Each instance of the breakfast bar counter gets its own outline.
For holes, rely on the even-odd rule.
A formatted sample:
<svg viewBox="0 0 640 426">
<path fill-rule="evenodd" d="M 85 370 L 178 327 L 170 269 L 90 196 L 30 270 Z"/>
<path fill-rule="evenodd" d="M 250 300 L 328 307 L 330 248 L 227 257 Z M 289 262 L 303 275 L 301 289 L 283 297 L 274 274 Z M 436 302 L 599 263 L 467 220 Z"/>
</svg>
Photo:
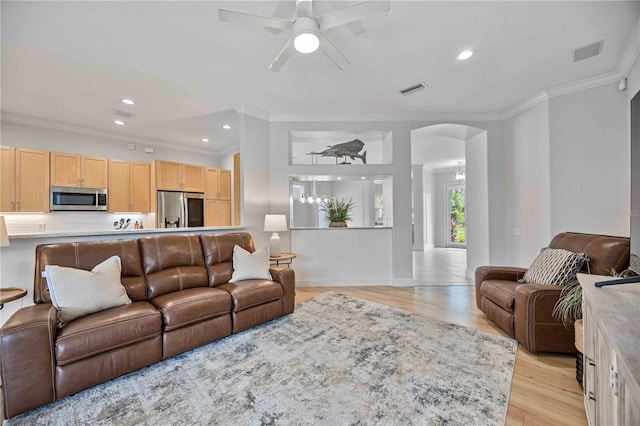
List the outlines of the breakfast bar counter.
<svg viewBox="0 0 640 426">
<path fill-rule="evenodd" d="M 168 233 L 200 233 L 209 231 L 216 232 L 240 231 L 245 229 L 244 227 L 230 226 L 212 227 L 166 228 L 149 228 L 139 229 L 113 230 L 81 231 L 73 231 L 41 232 L 33 233 L 13 234 L 9 235 L 10 240 L 19 239 L 63 238 L 68 237 L 87 237 L 104 236 L 130 238 L 136 238 L 145 234 Z"/>
<path fill-rule="evenodd" d="M 296 253 L 296 282 L 297 286 L 392 285 L 392 227 L 316 228 L 295 228 L 290 229 L 291 239 L 291 251 Z"/>
</svg>

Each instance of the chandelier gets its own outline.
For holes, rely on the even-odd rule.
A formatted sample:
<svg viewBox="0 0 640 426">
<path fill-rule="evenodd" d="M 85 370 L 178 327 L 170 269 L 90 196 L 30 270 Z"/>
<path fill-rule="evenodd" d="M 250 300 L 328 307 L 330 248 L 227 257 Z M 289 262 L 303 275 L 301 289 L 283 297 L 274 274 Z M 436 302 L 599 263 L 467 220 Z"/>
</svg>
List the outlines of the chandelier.
<svg viewBox="0 0 640 426">
<path fill-rule="evenodd" d="M 302 194 L 299 199 L 300 204 L 315 204 L 319 205 L 324 203 L 328 201 L 330 199 L 329 198 L 323 195 L 322 196 L 318 195 L 313 195 L 309 193 L 310 194 Z"/>
<path fill-rule="evenodd" d="M 465 173 L 462 171 L 461 166 L 462 162 L 458 162 L 458 169 L 455 174 L 454 178 L 457 183 L 461 184 L 465 182 L 465 177 L 466 179 Z"/>
</svg>

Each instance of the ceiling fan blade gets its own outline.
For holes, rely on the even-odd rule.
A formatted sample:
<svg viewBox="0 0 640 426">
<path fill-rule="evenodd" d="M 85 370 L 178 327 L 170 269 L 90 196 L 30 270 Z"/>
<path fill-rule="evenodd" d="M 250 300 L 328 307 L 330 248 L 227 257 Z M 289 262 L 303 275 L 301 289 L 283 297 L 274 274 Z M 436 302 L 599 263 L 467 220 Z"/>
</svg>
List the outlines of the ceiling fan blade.
<svg viewBox="0 0 640 426">
<path fill-rule="evenodd" d="M 277 57 L 275 58 L 274 62 L 269 65 L 268 69 L 273 72 L 278 72 L 289 58 L 295 51 L 293 44 L 293 39 L 290 39 L 287 43 L 279 53 Z"/>
<path fill-rule="evenodd" d="M 271 15 L 272 17 L 285 19 L 287 18 L 291 18 L 291 20 L 295 19 L 295 9 L 290 0 L 280 0 L 277 6 Z M 282 30 L 278 29 L 270 28 L 265 28 L 265 30 L 275 35 L 280 34 Z"/>
<path fill-rule="evenodd" d="M 316 18 L 319 24 L 320 29 L 324 30 L 347 24 L 356 21 L 361 20 L 373 14 L 386 12 L 390 10 L 390 0 L 375 1 L 369 0 L 328 14 L 320 17 Z"/>
<path fill-rule="evenodd" d="M 319 34 L 320 44 L 320 48 L 325 55 L 341 70 L 347 67 L 351 63 L 322 33 Z"/>
<path fill-rule="evenodd" d="M 293 25 L 292 21 L 284 19 L 264 16 L 249 14 L 241 12 L 219 9 L 219 19 L 222 21 L 233 22 L 245 24 L 261 26 L 280 29 L 291 29 Z"/>
</svg>

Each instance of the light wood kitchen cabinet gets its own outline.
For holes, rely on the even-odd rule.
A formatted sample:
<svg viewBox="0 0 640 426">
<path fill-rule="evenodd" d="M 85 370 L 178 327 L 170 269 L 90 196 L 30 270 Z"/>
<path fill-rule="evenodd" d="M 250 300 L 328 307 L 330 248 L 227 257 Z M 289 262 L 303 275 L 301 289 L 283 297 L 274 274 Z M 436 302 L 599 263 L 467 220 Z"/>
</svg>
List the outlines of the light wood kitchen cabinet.
<svg viewBox="0 0 640 426">
<path fill-rule="evenodd" d="M 205 206 L 205 226 L 231 226 L 231 204 L 230 200 L 207 199 Z"/>
<path fill-rule="evenodd" d="M 104 158 L 89 157 L 72 154 L 60 153 L 51 153 L 51 185 L 56 186 L 98 188 L 108 188 L 108 160 Z"/>
<path fill-rule="evenodd" d="M 207 199 L 212 199 L 231 200 L 231 171 L 221 169 L 207 168 L 206 173 L 206 181 L 205 194 Z"/>
<path fill-rule="evenodd" d="M 205 188 L 205 167 L 187 164 L 159 160 L 155 160 L 154 163 L 156 186 L 156 190 L 168 190 L 194 192 L 204 192 Z"/>
<path fill-rule="evenodd" d="M 140 212 L 145 213 L 149 212 L 150 206 L 150 164 L 144 163 L 109 160 L 109 212 Z"/>
<path fill-rule="evenodd" d="M 49 202 L 49 152 L 19 148 L 7 147 L 0 147 L 1 165 L 0 210 L 4 212 L 48 212 L 50 207 Z"/>
<path fill-rule="evenodd" d="M 640 424 L 640 309 L 640 283 L 605 286 L 599 288 L 594 286 L 595 282 L 612 279 L 612 277 L 583 274 L 577 274 L 583 293 L 584 373 L 583 377 L 585 406 L 589 425 L 631 425 L 635 426 Z"/>
<path fill-rule="evenodd" d="M 207 168 L 206 173 L 206 184 L 205 189 L 206 205 L 205 226 L 231 226 L 231 172 L 227 170 Z"/>
</svg>

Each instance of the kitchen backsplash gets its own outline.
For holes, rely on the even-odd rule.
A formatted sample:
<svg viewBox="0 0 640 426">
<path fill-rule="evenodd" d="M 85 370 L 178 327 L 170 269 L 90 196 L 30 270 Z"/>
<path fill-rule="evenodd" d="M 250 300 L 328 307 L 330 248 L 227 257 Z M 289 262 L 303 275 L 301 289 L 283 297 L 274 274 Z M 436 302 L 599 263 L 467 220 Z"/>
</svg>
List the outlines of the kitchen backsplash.
<svg viewBox="0 0 640 426">
<path fill-rule="evenodd" d="M 115 229 L 114 222 L 124 219 L 125 223 L 130 218 L 129 230 L 133 230 L 135 222 L 142 223 L 145 228 L 156 227 L 153 226 L 155 214 L 129 213 L 87 212 L 55 212 L 53 213 L 4 213 L 8 235 L 68 232 L 87 231 L 110 231 Z"/>
</svg>

